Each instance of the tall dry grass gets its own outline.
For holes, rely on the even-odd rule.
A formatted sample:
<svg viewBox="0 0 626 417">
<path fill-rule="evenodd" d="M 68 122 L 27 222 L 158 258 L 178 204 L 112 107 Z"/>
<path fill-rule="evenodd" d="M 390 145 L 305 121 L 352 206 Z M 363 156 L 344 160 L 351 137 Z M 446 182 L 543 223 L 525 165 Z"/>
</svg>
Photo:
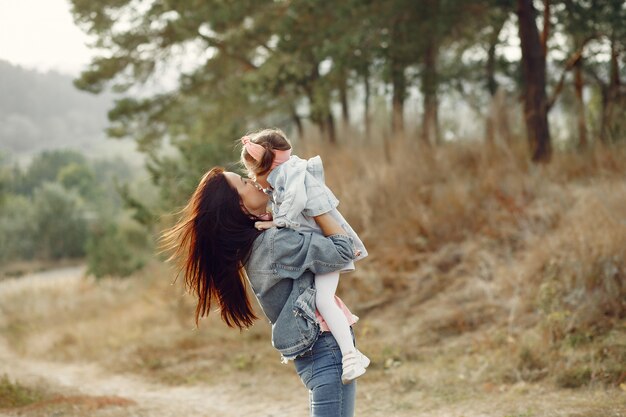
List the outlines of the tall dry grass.
<svg viewBox="0 0 626 417">
<path fill-rule="evenodd" d="M 369 379 L 391 382 L 381 387 L 401 397 L 416 390 L 459 399 L 481 386 L 488 392 L 501 384 L 547 379 L 560 386 L 623 382 L 626 374 L 625 276 L 626 148 L 597 148 L 585 153 L 556 153 L 548 166 L 531 165 L 523 142 L 489 148 L 480 143 L 451 143 L 426 149 L 400 140 L 360 147 L 358 137 L 352 143 L 329 147 L 313 141 L 296 144 L 296 153 L 303 157 L 319 154 L 324 158 L 327 182 L 341 201 L 340 209 L 367 244 L 371 256 L 357 265 L 357 271 L 342 278 L 339 293 L 362 319 L 356 328 L 361 348 L 374 359 Z M 5 296 L 0 304 L 0 326 L 14 349 L 25 355 L 65 361 L 94 360 L 111 370 L 137 373 L 171 384 L 236 382 L 252 373 L 270 386 L 275 378 L 294 378 L 292 370 L 281 366 L 269 342 L 269 327 L 264 320 L 243 335 L 223 327 L 215 313 L 193 331 L 194 301 L 182 295 L 182 287 L 170 285 L 174 272 L 155 264 L 128 280 L 84 281 L 79 285 Z"/>
<path fill-rule="evenodd" d="M 519 359 L 511 370 L 502 372 L 505 379 L 536 378 L 554 374 L 565 365 L 566 372 L 560 378 L 560 385 L 583 384 L 593 380 L 623 382 L 626 378 L 626 329 L 626 256 L 626 147 L 597 147 L 584 153 L 556 152 L 550 165 L 532 165 L 523 142 L 489 148 L 481 143 L 453 143 L 435 147 L 422 147 L 398 140 L 389 146 L 385 160 L 383 147 L 361 147 L 350 144 L 338 148 L 310 145 L 304 149 L 307 154 L 321 153 L 325 163 L 328 183 L 341 200 L 340 209 L 364 240 L 372 254 L 342 294 L 368 314 L 395 322 L 391 332 L 379 336 L 401 339 L 405 355 L 411 356 L 411 346 L 429 345 L 451 335 L 469 334 L 481 329 L 500 328 L 503 340 L 515 340 L 513 355 Z"/>
</svg>

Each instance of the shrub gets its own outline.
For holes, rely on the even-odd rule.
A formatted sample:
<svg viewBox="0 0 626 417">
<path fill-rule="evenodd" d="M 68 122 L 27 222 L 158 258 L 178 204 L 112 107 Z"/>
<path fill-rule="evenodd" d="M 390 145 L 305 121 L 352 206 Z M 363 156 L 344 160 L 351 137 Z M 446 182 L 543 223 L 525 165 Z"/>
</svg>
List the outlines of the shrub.
<svg viewBox="0 0 626 417">
<path fill-rule="evenodd" d="M 587 367 L 581 366 L 569 369 L 565 369 L 558 374 L 556 381 L 559 386 L 563 388 L 578 388 L 589 383 L 591 380 L 591 370 Z"/>
<path fill-rule="evenodd" d="M 0 409 L 5 408 L 21 407 L 40 401 L 44 395 L 40 390 L 26 387 L 16 382 L 11 381 L 5 373 L 0 379 Z"/>
<path fill-rule="evenodd" d="M 7 195 L 3 205 L 0 209 L 0 261 L 5 261 L 19 259 L 30 259 L 34 256 L 35 250 L 35 244 L 36 228 L 34 222 L 34 208 L 31 202 L 23 196 Z"/>
<path fill-rule="evenodd" d="M 34 211 L 34 222 L 36 233 L 35 247 L 38 257 L 46 259 L 74 258 L 83 256 L 85 252 L 85 244 L 87 237 L 87 224 L 83 210 L 82 201 L 76 193 L 68 190 L 58 183 L 45 183 L 35 190 L 33 199 Z"/>
<path fill-rule="evenodd" d="M 94 228 L 91 232 L 87 244 L 87 256 L 88 272 L 99 278 L 106 276 L 126 277 L 145 266 L 146 250 L 149 245 L 146 232 L 139 226 L 133 224 L 122 227 L 111 221 Z"/>
<path fill-rule="evenodd" d="M 87 199 L 93 197 L 95 193 L 96 183 L 93 171 L 86 165 L 73 162 L 61 168 L 57 176 L 57 182 L 61 183 L 66 188 L 69 190 L 75 190 L 82 196 Z"/>
</svg>

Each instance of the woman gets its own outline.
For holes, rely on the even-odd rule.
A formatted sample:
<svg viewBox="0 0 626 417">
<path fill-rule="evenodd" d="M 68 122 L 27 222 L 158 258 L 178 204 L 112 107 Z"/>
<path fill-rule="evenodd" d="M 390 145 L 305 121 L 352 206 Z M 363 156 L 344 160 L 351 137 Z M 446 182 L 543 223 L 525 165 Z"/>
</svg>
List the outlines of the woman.
<svg viewBox="0 0 626 417">
<path fill-rule="evenodd" d="M 317 221 L 326 237 L 310 233 L 301 233 L 289 228 L 276 228 L 260 231 L 254 228 L 255 221 L 266 220 L 268 197 L 255 182 L 219 168 L 213 168 L 203 177 L 177 225 L 164 235 L 165 244 L 175 250 L 173 257 L 180 262 L 187 288 L 198 297 L 195 319 L 197 324 L 200 317 L 207 315 L 210 310 L 212 299 L 218 303 L 222 318 L 228 326 L 242 329 L 250 326 L 256 318 L 246 294 L 246 276 L 249 281 L 263 311 L 272 324 L 272 344 L 282 355 L 284 361 L 293 359 L 297 372 L 310 393 L 311 416 L 318 417 L 326 416 L 348 417 L 354 414 L 356 382 L 346 385 L 341 382 L 342 364 L 339 346 L 329 331 L 321 331 L 316 317 L 314 305 L 315 296 L 314 275 L 339 270 L 354 259 L 354 245 L 341 226 L 329 215 L 320 216 Z"/>
</svg>

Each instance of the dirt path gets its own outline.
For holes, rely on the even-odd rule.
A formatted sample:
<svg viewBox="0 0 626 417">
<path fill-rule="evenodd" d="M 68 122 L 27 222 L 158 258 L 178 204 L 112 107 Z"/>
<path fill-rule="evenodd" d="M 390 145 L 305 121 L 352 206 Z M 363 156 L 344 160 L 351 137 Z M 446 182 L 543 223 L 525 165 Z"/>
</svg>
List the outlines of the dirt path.
<svg viewBox="0 0 626 417">
<path fill-rule="evenodd" d="M 0 376 L 5 374 L 12 380 L 16 380 L 23 384 L 42 384 L 62 395 L 82 395 L 100 397 L 104 396 L 119 397 L 129 400 L 137 404 L 112 413 L 110 409 L 105 415 L 165 417 L 198 416 L 229 416 L 252 415 L 255 410 L 244 410 L 233 398 L 227 387 L 174 387 L 151 383 L 131 375 L 113 375 L 94 363 L 73 364 L 50 362 L 21 357 L 12 351 L 0 334 Z M 77 286 L 84 275 L 84 267 L 73 267 L 46 272 L 0 282 L 0 304 L 3 297 L 23 291 L 33 292 L 42 291 L 58 286 Z M 289 408 L 273 406 L 274 410 L 260 415 L 257 410 L 263 409 L 263 404 L 256 404 L 256 416 L 289 415 Z"/>
<path fill-rule="evenodd" d="M 61 412 L 45 408 L 0 411 L 0 416 L 47 417 L 57 416 L 76 417 L 241 417 L 296 417 L 308 415 L 305 390 L 277 396 L 284 382 L 269 375 L 249 375 L 257 381 L 242 381 L 242 387 L 231 383 L 222 385 L 170 386 L 151 382 L 132 374 L 115 374 L 94 363 L 65 363 L 46 361 L 20 356 L 10 349 L 4 337 L 0 333 L 0 376 L 4 375 L 25 385 L 43 385 L 55 394 L 77 398 L 87 397 L 97 403 L 98 399 L 113 398 L 107 406 L 90 408 L 72 407 Z M 406 392 L 389 392 L 390 377 L 365 379 L 357 396 L 358 412 L 359 416 L 410 417 L 626 417 L 626 393 L 613 390 L 547 390 L 539 385 L 519 386 L 506 392 L 477 395 L 448 402 L 434 397 L 432 392 L 427 390 L 413 390 Z M 67 289 L 80 285 L 85 269 L 76 266 L 0 282 L 0 304 L 8 296 L 30 295 L 60 287 Z M 0 325 L 6 320 L 0 308 Z"/>
</svg>

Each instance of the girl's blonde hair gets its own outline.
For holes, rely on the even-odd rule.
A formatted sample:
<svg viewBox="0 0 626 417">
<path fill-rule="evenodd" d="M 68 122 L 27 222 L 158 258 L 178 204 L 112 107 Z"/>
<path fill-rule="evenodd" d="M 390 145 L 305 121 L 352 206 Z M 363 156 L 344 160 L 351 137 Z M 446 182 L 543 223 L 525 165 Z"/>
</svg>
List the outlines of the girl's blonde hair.
<svg viewBox="0 0 626 417">
<path fill-rule="evenodd" d="M 261 160 L 257 161 L 249 154 L 244 146 L 241 152 L 241 162 L 246 169 L 250 177 L 262 175 L 270 171 L 275 157 L 274 150 L 285 151 L 291 149 L 291 144 L 283 131 L 277 128 L 269 128 L 245 135 L 253 142 L 264 147 L 265 151 L 262 156 Z"/>
</svg>

